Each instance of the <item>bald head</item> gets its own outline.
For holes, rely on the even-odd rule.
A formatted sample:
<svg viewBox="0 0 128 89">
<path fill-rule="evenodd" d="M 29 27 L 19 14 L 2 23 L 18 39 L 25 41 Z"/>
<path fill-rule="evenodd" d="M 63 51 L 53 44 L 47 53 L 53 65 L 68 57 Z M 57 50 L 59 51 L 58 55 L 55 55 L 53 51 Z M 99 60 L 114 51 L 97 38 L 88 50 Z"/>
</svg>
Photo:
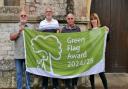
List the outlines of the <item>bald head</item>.
<svg viewBox="0 0 128 89">
<path fill-rule="evenodd" d="M 70 17 L 74 18 L 75 16 L 71 13 L 67 14 L 67 17 L 66 18 Z"/>
<path fill-rule="evenodd" d="M 27 12 L 25 10 L 21 10 L 20 15 L 24 14 L 27 15 Z"/>
<path fill-rule="evenodd" d="M 21 9 L 20 16 L 20 22 L 23 24 L 27 23 L 28 19 L 28 17 L 27 12 L 23 9 L 22 11 Z"/>
<path fill-rule="evenodd" d="M 74 26 L 75 22 L 75 16 L 71 13 L 69 13 L 66 17 L 67 23 L 68 25 L 73 26 Z"/>
</svg>

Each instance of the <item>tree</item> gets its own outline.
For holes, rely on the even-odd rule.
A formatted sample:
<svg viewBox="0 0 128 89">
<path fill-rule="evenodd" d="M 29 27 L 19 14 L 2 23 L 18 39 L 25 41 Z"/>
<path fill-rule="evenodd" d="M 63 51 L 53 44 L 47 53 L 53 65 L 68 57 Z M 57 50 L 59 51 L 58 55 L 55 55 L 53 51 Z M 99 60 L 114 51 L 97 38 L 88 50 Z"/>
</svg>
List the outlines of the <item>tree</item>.
<svg viewBox="0 0 128 89">
<path fill-rule="evenodd" d="M 61 43 L 57 37 L 53 35 L 41 36 L 43 35 L 39 35 L 35 37 L 31 40 L 31 45 L 34 52 L 35 53 L 41 57 L 37 60 L 38 67 L 42 67 L 44 70 L 49 72 L 49 71 L 46 66 L 45 63 L 45 62 L 49 61 L 50 67 L 50 72 L 53 73 L 52 60 L 60 60 L 62 51 L 61 44 Z"/>
</svg>

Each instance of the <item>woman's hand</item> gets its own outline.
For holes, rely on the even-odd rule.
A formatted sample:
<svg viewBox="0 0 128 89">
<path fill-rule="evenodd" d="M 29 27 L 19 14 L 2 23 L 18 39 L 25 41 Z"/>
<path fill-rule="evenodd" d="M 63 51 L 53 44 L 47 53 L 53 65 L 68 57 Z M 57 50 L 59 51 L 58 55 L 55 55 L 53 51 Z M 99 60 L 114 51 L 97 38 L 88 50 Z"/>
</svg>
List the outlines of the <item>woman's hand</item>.
<svg viewBox="0 0 128 89">
<path fill-rule="evenodd" d="M 106 31 L 110 32 L 109 31 L 109 29 L 106 25 L 105 27 Z"/>
</svg>

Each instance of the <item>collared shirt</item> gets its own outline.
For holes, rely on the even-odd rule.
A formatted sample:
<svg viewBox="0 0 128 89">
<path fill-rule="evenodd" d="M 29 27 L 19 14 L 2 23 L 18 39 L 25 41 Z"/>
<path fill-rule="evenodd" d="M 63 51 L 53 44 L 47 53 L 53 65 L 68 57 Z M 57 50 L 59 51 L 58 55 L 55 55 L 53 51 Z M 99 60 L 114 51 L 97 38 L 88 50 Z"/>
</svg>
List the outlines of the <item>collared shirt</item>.
<svg viewBox="0 0 128 89">
<path fill-rule="evenodd" d="M 42 21 L 41 21 L 39 25 L 39 30 L 45 32 L 56 32 L 57 29 L 59 29 L 59 25 L 58 21 L 52 18 L 52 19 L 49 23 L 46 19 Z"/>
<path fill-rule="evenodd" d="M 62 28 L 62 33 L 66 33 L 75 32 L 80 32 L 81 31 L 79 27 L 75 25 L 73 27 L 69 27 L 67 24 L 66 26 Z"/>
<path fill-rule="evenodd" d="M 98 27 L 93 27 L 95 28 L 91 28 L 94 30 L 100 28 Z"/>
<path fill-rule="evenodd" d="M 15 42 L 15 48 L 14 55 L 15 59 L 25 59 L 24 45 L 23 37 L 23 33 L 21 33 Z M 34 27 L 30 24 L 28 22 L 25 26 L 26 29 L 26 27 L 31 29 L 32 28 Z M 19 30 L 19 26 L 16 30 L 17 33 Z M 18 27 L 19 25 L 21 23 L 18 23 Z"/>
</svg>

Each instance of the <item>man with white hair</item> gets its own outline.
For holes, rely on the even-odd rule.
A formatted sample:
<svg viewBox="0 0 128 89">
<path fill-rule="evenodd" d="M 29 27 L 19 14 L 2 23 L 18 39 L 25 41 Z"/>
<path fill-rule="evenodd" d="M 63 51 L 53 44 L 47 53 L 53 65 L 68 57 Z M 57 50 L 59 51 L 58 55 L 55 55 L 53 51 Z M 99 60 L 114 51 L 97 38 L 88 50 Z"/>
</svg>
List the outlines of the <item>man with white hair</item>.
<svg viewBox="0 0 128 89">
<path fill-rule="evenodd" d="M 80 32 L 81 31 L 79 27 L 75 24 L 75 16 L 71 13 L 69 13 L 66 17 L 67 25 L 64 27 L 63 27 L 61 32 L 64 33 L 78 32 Z M 78 78 L 74 78 L 70 79 L 66 79 L 64 80 L 65 82 L 66 89 L 77 89 L 77 84 Z"/>
</svg>

